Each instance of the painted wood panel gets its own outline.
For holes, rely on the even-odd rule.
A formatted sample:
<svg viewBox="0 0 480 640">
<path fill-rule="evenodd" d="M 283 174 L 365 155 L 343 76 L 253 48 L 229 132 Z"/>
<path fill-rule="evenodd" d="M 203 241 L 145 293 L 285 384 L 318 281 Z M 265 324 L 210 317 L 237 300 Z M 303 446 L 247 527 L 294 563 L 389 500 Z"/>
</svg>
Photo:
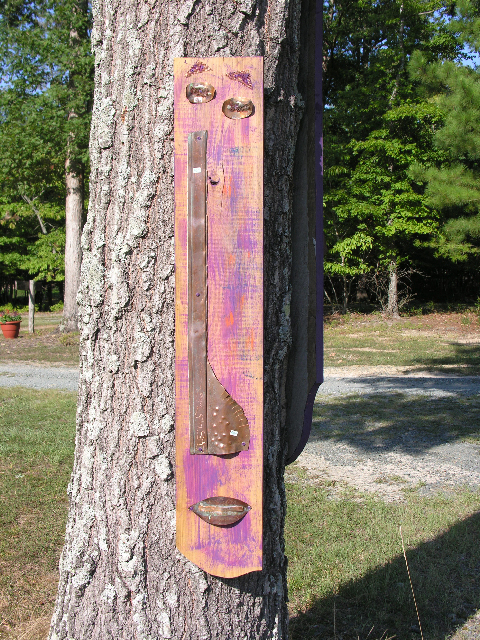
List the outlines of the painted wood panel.
<svg viewBox="0 0 480 640">
<path fill-rule="evenodd" d="M 263 399 L 263 58 L 176 58 L 174 66 L 175 106 L 175 224 L 176 300 L 176 471 L 177 493 L 177 547 L 187 558 L 209 573 L 223 577 L 233 577 L 262 569 Z M 187 167 L 188 134 L 207 130 L 207 241 L 208 323 L 207 346 L 208 359 L 217 379 L 244 411 L 250 430 L 250 444 L 248 450 L 227 456 L 190 454 L 190 431 L 188 353 L 188 192 Z M 251 508 L 239 522 L 223 527 L 212 525 L 198 517 L 189 507 L 210 497 L 227 497 L 246 502 Z M 229 119 L 222 112 L 222 104 L 232 96 L 253 100 L 254 114 L 242 119 Z M 215 97 L 208 102 L 192 104 L 186 97 L 186 87 L 191 82 L 208 83 L 215 88 Z"/>
</svg>

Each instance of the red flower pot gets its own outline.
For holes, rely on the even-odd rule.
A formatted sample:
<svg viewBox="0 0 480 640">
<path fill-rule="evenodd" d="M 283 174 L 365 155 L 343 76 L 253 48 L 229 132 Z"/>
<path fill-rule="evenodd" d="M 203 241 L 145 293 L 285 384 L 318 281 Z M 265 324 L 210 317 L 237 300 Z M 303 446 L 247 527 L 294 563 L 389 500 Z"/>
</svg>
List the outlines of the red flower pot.
<svg viewBox="0 0 480 640">
<path fill-rule="evenodd" d="M 2 323 L 0 325 L 5 339 L 13 339 L 18 337 L 20 328 L 21 320 L 19 321 L 13 321 Z"/>
</svg>

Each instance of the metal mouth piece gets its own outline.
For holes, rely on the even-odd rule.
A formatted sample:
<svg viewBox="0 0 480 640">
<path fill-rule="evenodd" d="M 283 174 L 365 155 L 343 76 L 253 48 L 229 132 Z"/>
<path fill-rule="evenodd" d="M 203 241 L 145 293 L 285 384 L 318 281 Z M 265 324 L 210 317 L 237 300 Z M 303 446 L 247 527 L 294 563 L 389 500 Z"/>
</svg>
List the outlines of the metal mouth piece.
<svg viewBox="0 0 480 640">
<path fill-rule="evenodd" d="M 189 508 L 204 521 L 210 524 L 218 526 L 226 526 L 234 524 L 240 520 L 250 511 L 252 507 L 246 503 L 238 499 L 226 497 L 210 497 L 199 502 Z"/>
<path fill-rule="evenodd" d="M 186 88 L 186 96 L 190 103 L 195 104 L 202 103 L 206 103 L 210 101 L 215 97 L 216 93 L 215 88 L 211 85 L 207 83 L 201 83 L 197 82 L 188 84 Z"/>
<path fill-rule="evenodd" d="M 254 113 L 255 109 L 253 102 L 249 99 L 240 97 L 232 97 L 225 101 L 222 106 L 222 111 L 227 118 L 234 119 L 241 119 L 249 117 Z"/>
</svg>

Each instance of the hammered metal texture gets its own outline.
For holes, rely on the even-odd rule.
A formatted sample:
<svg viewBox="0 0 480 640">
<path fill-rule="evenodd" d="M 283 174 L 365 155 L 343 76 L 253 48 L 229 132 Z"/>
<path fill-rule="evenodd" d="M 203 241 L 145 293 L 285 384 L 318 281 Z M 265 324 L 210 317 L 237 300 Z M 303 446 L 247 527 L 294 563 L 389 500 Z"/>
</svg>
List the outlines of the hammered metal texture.
<svg viewBox="0 0 480 640">
<path fill-rule="evenodd" d="M 223 102 L 222 111 L 227 118 L 234 119 L 241 119 L 249 117 L 254 113 L 254 104 L 250 99 L 238 97 L 234 97 Z"/>
<path fill-rule="evenodd" d="M 217 379 L 207 359 L 207 422 L 208 454 L 223 455 L 235 453 L 249 449 L 250 433 L 247 419 L 242 408 L 228 393 Z"/>
<path fill-rule="evenodd" d="M 218 526 L 225 526 L 234 524 L 240 520 L 251 510 L 251 506 L 244 502 L 238 499 L 225 497 L 211 497 L 197 503 L 189 508 L 201 518 L 201 519 L 210 524 Z"/>
</svg>

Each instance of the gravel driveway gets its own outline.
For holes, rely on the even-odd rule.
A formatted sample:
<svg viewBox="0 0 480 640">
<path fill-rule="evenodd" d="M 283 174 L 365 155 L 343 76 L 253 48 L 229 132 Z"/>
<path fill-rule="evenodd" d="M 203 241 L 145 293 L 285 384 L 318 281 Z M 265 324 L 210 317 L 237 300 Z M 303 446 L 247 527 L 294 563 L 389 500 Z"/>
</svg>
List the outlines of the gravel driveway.
<svg viewBox="0 0 480 640">
<path fill-rule="evenodd" d="M 4 387 L 21 386 L 36 389 L 59 389 L 63 390 L 76 391 L 78 387 L 78 368 L 70 368 L 62 366 L 48 367 L 39 365 L 13 364 L 0 364 L 0 387 Z"/>
<path fill-rule="evenodd" d="M 480 377 L 462 377 L 445 374 L 434 375 L 416 370 L 408 370 L 391 367 L 358 367 L 346 369 L 326 369 L 324 383 L 320 388 L 317 398 L 320 416 L 319 423 L 297 463 L 315 476 L 331 481 L 333 485 L 349 484 L 359 490 L 376 494 L 387 500 L 398 500 L 403 498 L 403 488 L 418 487 L 421 494 L 439 490 L 448 491 L 459 485 L 466 485 L 476 488 L 480 487 L 480 445 L 457 438 L 446 441 L 431 433 L 422 433 L 420 444 L 418 431 L 414 438 L 400 428 L 388 447 L 374 446 L 370 441 L 366 447 L 366 434 L 349 434 L 348 438 L 328 438 L 329 425 L 322 421 L 322 398 L 347 398 L 353 395 L 365 398 L 390 397 L 400 393 L 406 396 L 435 399 L 450 398 L 479 398 Z M 0 365 L 0 387 L 22 386 L 37 389 L 59 389 L 76 391 L 78 387 L 78 369 L 58 366 L 52 367 L 22 364 Z"/>
<path fill-rule="evenodd" d="M 415 487 L 423 496 L 436 491 L 449 492 L 459 485 L 480 488 L 480 445 L 475 442 L 475 438 L 445 437 L 445 433 L 432 430 L 421 432 L 415 429 L 415 407 L 422 403 L 433 412 L 440 409 L 439 401 L 450 398 L 467 402 L 478 402 L 480 386 L 480 377 L 462 377 L 445 374 L 434 375 L 416 370 L 407 371 L 388 367 L 372 367 L 352 370 L 330 369 L 325 370 L 325 380 L 317 396 L 318 417 L 309 442 L 296 463 L 315 476 L 327 480 L 334 488 L 346 483 L 360 491 L 376 494 L 387 501 L 403 499 L 403 489 Z M 364 420 L 363 430 L 338 433 L 323 415 L 329 413 L 322 410 L 322 399 L 347 400 L 353 396 L 360 396 L 365 400 L 372 399 L 372 415 Z M 395 425 L 395 401 L 400 396 L 405 406 L 411 399 L 412 429 L 404 430 L 405 420 L 388 440 L 376 436 L 380 430 L 373 408 L 376 397 L 392 401 L 392 421 Z M 480 413 L 472 431 L 479 431 Z M 350 418 L 345 417 L 346 426 Z"/>
</svg>

